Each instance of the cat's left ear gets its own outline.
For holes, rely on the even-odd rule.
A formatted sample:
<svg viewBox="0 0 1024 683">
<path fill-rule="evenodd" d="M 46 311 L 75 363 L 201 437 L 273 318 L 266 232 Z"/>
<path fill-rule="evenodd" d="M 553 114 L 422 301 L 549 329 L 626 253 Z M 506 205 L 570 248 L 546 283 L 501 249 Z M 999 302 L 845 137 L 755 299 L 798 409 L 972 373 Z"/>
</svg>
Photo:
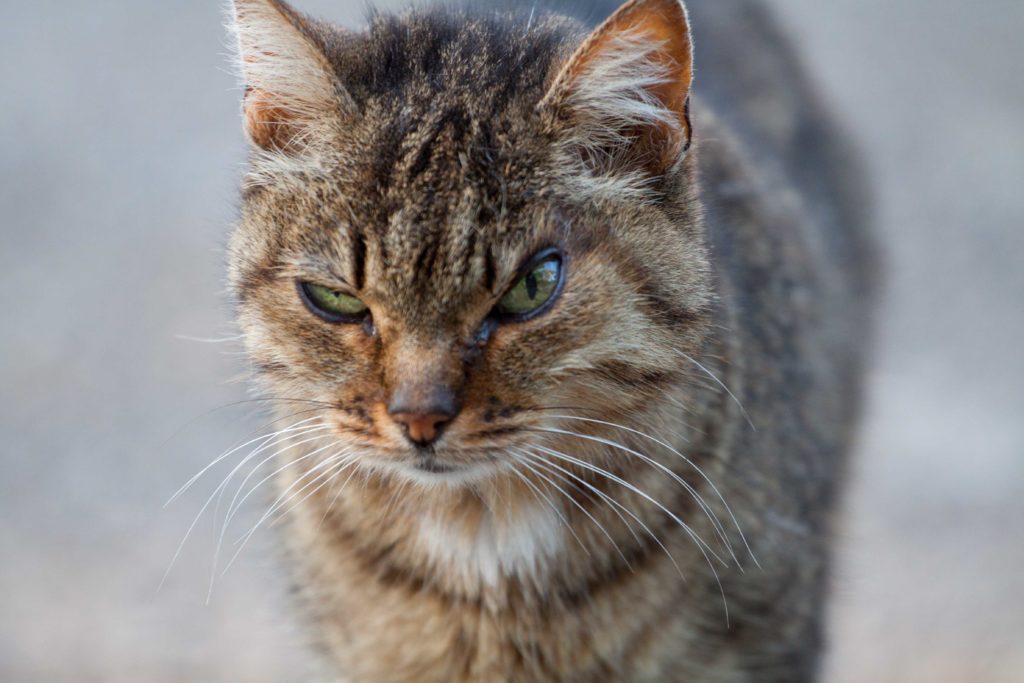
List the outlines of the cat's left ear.
<svg viewBox="0 0 1024 683">
<path fill-rule="evenodd" d="M 579 156 L 592 173 L 607 177 L 624 174 L 661 176 L 672 169 L 688 148 L 692 133 L 688 112 L 693 60 L 688 17 L 681 0 L 631 0 L 620 8 L 589 36 L 561 68 L 540 105 L 541 110 L 552 111 L 565 129 L 564 144 Z"/>
<path fill-rule="evenodd" d="M 306 19 L 281 0 L 233 0 L 232 27 L 238 41 L 238 49 L 245 89 L 243 110 L 245 131 L 252 143 L 263 150 L 299 156 L 316 145 L 325 143 L 341 120 L 341 115 L 352 106 L 351 99 L 337 78 L 322 49 L 316 43 Z"/>
</svg>

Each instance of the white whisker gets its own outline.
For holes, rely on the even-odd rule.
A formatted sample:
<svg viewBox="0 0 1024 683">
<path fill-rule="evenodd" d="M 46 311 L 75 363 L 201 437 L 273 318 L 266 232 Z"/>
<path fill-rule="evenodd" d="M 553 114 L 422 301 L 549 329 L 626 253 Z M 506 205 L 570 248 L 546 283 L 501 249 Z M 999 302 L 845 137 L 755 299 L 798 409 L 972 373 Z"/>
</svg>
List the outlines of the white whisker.
<svg viewBox="0 0 1024 683">
<path fill-rule="evenodd" d="M 196 515 L 178 546 L 157 588 L 157 593 L 161 590 L 188 540 L 204 513 L 215 499 L 219 501 L 224 488 L 230 480 L 232 475 L 228 475 L 207 499 Z M 302 427 L 299 436 L 303 435 L 308 432 L 302 430 L 316 431 L 322 427 L 314 425 Z M 240 465 L 245 462 L 261 449 L 267 446 L 265 442 L 259 448 L 244 459 Z M 209 470 L 213 463 L 202 470 L 193 480 L 197 479 L 203 473 Z M 279 436 L 281 432 L 271 435 L 272 439 Z M 228 455 L 218 457 L 217 461 L 221 460 Z M 294 438 L 294 434 L 287 438 Z M 232 472 L 237 471 L 237 466 Z M 237 447 L 232 452 L 237 451 Z"/>
<path fill-rule="evenodd" d="M 225 519 L 216 543 L 207 598 L 207 604 L 212 597 L 212 592 L 225 531 L 230 523 L 237 509 L 235 505 L 239 495 L 248 481 L 263 465 L 271 460 L 281 456 L 293 449 L 310 442 L 323 438 L 322 432 L 330 428 L 325 425 L 319 425 L 286 437 L 285 440 L 304 437 L 312 433 L 317 433 L 310 438 L 306 438 L 278 449 L 258 463 L 247 475 L 240 484 L 225 514 Z M 213 516 L 215 523 L 219 515 L 220 506 L 228 485 L 238 471 L 249 461 L 262 451 L 271 446 L 282 442 L 278 441 L 274 444 L 265 444 L 254 450 L 231 470 L 214 492 L 217 497 Z M 244 498 L 238 505 L 244 502 Z"/>
<path fill-rule="evenodd" d="M 631 532 L 638 544 L 642 543 L 639 537 L 618 510 L 622 511 L 638 523 L 650 538 L 656 543 L 669 559 L 681 577 L 685 580 L 685 576 L 674 557 L 656 534 L 649 528 L 647 524 L 628 508 L 621 504 L 611 496 L 601 491 L 580 477 L 560 466 L 547 460 L 538 454 L 531 452 L 531 461 L 540 466 L 555 469 L 567 475 L 592 491 L 608 503 Z"/>
<path fill-rule="evenodd" d="M 307 494 L 301 499 L 291 504 L 291 506 L 279 513 L 276 519 L 270 524 L 275 525 L 281 520 L 287 517 L 288 514 L 310 497 L 323 488 L 330 485 L 335 479 L 356 464 L 355 456 L 352 456 L 350 452 L 344 451 L 335 460 L 337 466 L 325 472 L 318 476 L 314 481 L 325 479 L 325 481 Z M 297 493 L 292 496 L 293 499 L 299 494 Z"/>
<path fill-rule="evenodd" d="M 306 419 L 294 424 L 287 428 L 271 433 L 259 436 L 229 450 L 217 457 L 190 479 L 170 497 L 164 505 L 165 508 L 171 504 L 186 491 L 208 471 L 226 458 L 252 444 L 261 440 L 271 440 L 282 434 L 295 431 L 302 425 L 316 419 L 320 416 L 315 416 Z"/>
<path fill-rule="evenodd" d="M 682 486 L 690 495 L 708 518 L 721 542 L 739 567 L 739 562 L 732 550 L 731 545 L 716 515 L 710 509 L 696 490 L 687 481 L 665 466 L 646 455 L 609 439 L 556 428 L 538 428 L 539 431 L 575 437 L 610 446 L 639 458 L 653 467 L 666 474 Z M 728 564 L 710 547 L 706 546 L 712 555 L 724 565 Z"/>
<path fill-rule="evenodd" d="M 325 510 L 317 526 L 317 531 L 320 528 L 333 508 L 342 493 L 347 487 L 348 484 L 358 471 L 358 468 L 353 468 L 349 475 L 335 493 Z"/>
<path fill-rule="evenodd" d="M 632 491 L 654 505 L 673 520 L 689 536 L 703 556 L 718 586 L 722 596 L 725 613 L 726 623 L 728 623 L 728 608 L 723 586 L 711 558 L 713 556 L 724 564 L 723 560 L 715 554 L 708 544 L 695 533 L 691 527 L 682 520 L 674 513 L 648 494 L 625 480 L 601 468 L 569 455 L 541 446 L 535 447 L 556 458 L 567 461 L 594 472 L 611 480 Z"/>
<path fill-rule="evenodd" d="M 510 471 L 528 486 L 540 500 L 542 498 L 569 532 L 575 539 L 585 554 L 589 557 L 590 553 L 580 538 L 559 509 L 553 503 L 547 495 L 542 492 L 539 488 L 517 469 L 513 468 Z"/>
<path fill-rule="evenodd" d="M 239 485 L 227 510 L 223 528 L 226 529 L 233 517 L 248 498 L 264 484 L 288 467 L 314 456 L 336 445 L 336 441 L 316 449 L 289 462 L 267 475 L 253 486 L 244 496 L 239 497 L 250 479 L 268 462 L 282 455 L 293 448 L 324 437 L 319 434 L 311 438 L 290 445 L 285 449 L 274 453 L 264 459 L 249 472 Z"/>
<path fill-rule="evenodd" d="M 747 551 L 756 566 L 760 566 L 733 511 L 718 488 L 706 473 L 691 459 L 665 441 L 644 432 L 619 424 L 591 418 L 563 415 L 554 415 L 553 418 L 575 420 L 596 423 L 617 428 L 635 434 L 651 441 L 665 448 L 678 457 L 695 470 L 698 475 L 706 482 L 725 508 Z M 724 530 L 719 522 L 716 526 L 724 537 Z M 717 515 L 712 523 L 718 523 Z"/>
<path fill-rule="evenodd" d="M 611 503 L 610 508 L 618 517 L 638 544 L 642 543 L 640 537 L 630 523 L 619 511 L 616 506 L 617 502 L 579 477 L 570 472 L 552 464 L 536 453 L 528 450 L 517 450 L 517 453 L 553 476 L 571 486 L 577 486 L 582 485 L 588 489 L 584 492 L 591 502 L 601 501 Z M 598 498 L 594 499 L 596 493 Z"/>
<path fill-rule="evenodd" d="M 352 461 L 347 448 L 343 448 L 303 474 L 278 497 L 250 530 L 235 542 L 239 546 L 226 565 L 221 574 L 222 578 L 229 571 L 249 541 L 263 524 L 268 519 L 278 510 L 326 476 L 329 477 L 335 471 L 330 468 L 349 466 Z M 328 466 L 328 470 L 315 477 L 292 494 L 293 489 L 304 480 L 324 466 Z M 300 504 L 323 487 L 323 483 L 298 502 Z"/>
<path fill-rule="evenodd" d="M 698 367 L 702 371 L 724 390 L 728 396 L 732 399 L 739 409 L 752 430 L 757 431 L 756 427 L 743 405 L 731 390 L 727 387 L 725 383 L 715 375 L 712 371 L 692 357 L 678 349 L 674 349 L 675 352 Z"/>
<path fill-rule="evenodd" d="M 565 497 L 591 521 L 596 525 L 603 534 L 612 544 L 617 553 L 630 570 L 634 570 L 631 564 L 627 559 L 614 539 L 602 524 L 598 520 L 567 492 L 559 486 L 550 478 L 533 467 L 529 463 L 525 458 L 518 458 L 518 461 L 531 472 L 545 481 Z"/>
<path fill-rule="evenodd" d="M 178 334 L 180 335 L 175 335 L 175 339 L 192 342 L 214 344 L 238 342 L 245 338 L 241 335 L 238 335 L 221 338 L 204 338 Z"/>
</svg>

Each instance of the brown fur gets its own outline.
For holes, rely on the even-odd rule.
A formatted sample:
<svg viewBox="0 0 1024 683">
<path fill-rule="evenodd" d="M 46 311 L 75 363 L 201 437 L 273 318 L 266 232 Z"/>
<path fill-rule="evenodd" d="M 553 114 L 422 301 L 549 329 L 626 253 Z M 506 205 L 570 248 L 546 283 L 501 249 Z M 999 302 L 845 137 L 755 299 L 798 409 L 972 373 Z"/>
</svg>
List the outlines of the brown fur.
<svg viewBox="0 0 1024 683">
<path fill-rule="evenodd" d="M 693 148 L 670 144 L 665 132 L 690 132 L 688 104 L 691 55 L 685 14 L 675 0 L 633 0 L 589 45 L 626 29 L 667 37 L 654 56 L 673 80 L 654 84 L 640 118 L 622 119 L 559 92 L 595 86 L 578 77 L 594 50 L 576 51 L 585 35 L 577 23 L 551 16 L 526 21 L 437 9 L 376 18 L 366 33 L 350 34 L 300 16 L 277 0 L 238 0 L 243 70 L 260 84 L 260 96 L 245 105 L 254 158 L 230 252 L 238 315 L 262 390 L 279 402 L 279 417 L 314 412 L 330 435 L 286 452 L 279 490 L 289 497 L 283 539 L 296 566 L 296 584 L 332 681 L 792 681 L 813 679 L 821 649 L 830 521 L 857 402 L 865 263 L 835 260 L 823 232 L 859 230 L 853 222 L 827 224 L 750 160 L 738 138 L 695 100 Z M 490 313 L 531 255 L 548 246 L 564 253 L 565 286 L 551 311 L 526 322 L 497 324 Z M 417 392 L 439 387 L 457 397 L 461 409 L 429 451 L 414 448 L 387 411 L 394 394 L 411 386 Z M 246 36 L 261 31 L 299 41 L 293 54 L 313 53 L 330 68 L 313 92 L 269 77 L 274 51 L 246 54 Z M 373 315 L 361 324 L 329 324 L 306 309 L 297 293 L 297 279 L 342 289 L 364 300 Z M 273 133 L 267 112 L 289 125 L 286 145 Z M 669 145 L 673 163 L 656 161 Z"/>
</svg>

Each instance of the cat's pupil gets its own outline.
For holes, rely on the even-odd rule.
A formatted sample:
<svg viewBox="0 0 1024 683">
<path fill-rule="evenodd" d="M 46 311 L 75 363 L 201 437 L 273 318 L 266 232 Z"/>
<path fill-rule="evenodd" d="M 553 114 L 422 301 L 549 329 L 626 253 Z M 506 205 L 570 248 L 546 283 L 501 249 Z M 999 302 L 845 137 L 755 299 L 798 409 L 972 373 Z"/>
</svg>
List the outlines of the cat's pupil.
<svg viewBox="0 0 1024 683">
<path fill-rule="evenodd" d="M 525 283 L 529 300 L 534 300 L 536 297 L 538 289 L 538 284 L 535 272 L 532 272 L 527 275 Z"/>
</svg>

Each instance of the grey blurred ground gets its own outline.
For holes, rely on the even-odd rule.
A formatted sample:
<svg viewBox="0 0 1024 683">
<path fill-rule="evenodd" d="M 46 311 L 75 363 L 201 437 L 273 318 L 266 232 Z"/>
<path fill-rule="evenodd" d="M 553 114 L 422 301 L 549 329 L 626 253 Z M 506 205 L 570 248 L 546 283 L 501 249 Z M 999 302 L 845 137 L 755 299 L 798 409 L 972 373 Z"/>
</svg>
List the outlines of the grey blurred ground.
<svg viewBox="0 0 1024 683">
<path fill-rule="evenodd" d="M 211 457 L 259 425 L 248 406 L 206 412 L 245 397 L 232 346 L 184 341 L 177 336 L 218 337 L 231 332 L 221 292 L 221 244 L 230 218 L 242 144 L 237 128 L 237 92 L 227 68 L 218 2 L 94 1 L 0 4 L 0 136 L 0 306 L 4 316 L 0 344 L 0 681 L 293 681 L 302 679 L 301 659 L 268 543 L 248 550 L 205 605 L 212 527 L 187 548 L 162 593 L 155 590 L 178 541 L 214 484 L 210 482 L 163 512 L 163 500 Z M 1024 363 L 1020 352 L 1024 338 L 1024 81 L 1024 4 L 1017 0 L 965 3 L 946 0 L 778 0 L 820 80 L 868 151 L 891 269 L 882 343 L 844 536 L 829 681 L 1007 682 L 1024 680 Z M 362 8 L 339 0 L 303 0 L 304 10 L 356 23 Z"/>
</svg>

